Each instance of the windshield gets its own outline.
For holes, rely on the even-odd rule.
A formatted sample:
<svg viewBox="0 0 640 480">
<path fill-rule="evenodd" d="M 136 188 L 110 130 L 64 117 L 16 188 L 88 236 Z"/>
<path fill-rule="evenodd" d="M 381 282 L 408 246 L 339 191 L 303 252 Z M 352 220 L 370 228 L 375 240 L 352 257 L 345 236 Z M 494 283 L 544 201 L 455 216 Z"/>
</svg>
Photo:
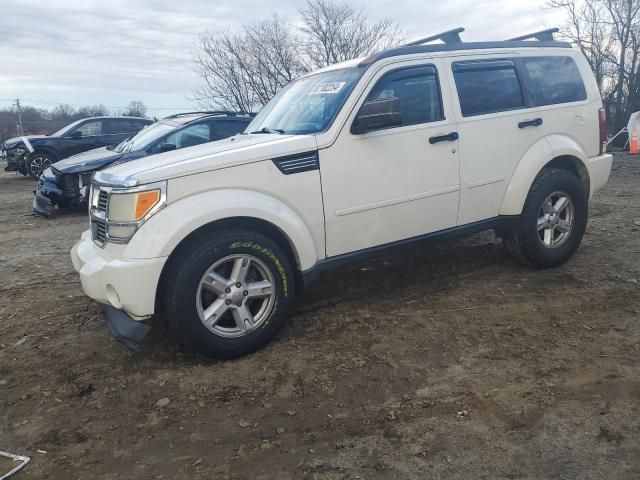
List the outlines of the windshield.
<svg viewBox="0 0 640 480">
<path fill-rule="evenodd" d="M 338 70 L 329 71 L 313 75 L 291 82 L 280 91 L 261 111 L 247 128 L 246 133 L 273 133 L 298 134 L 310 134 L 322 132 L 329 127 L 347 98 L 353 87 L 364 72 L 364 68 L 346 68 Z"/>
<path fill-rule="evenodd" d="M 157 122 L 144 128 L 135 135 L 129 139 L 124 141 L 114 148 L 114 152 L 123 153 L 140 150 L 144 150 L 154 142 L 171 131 L 175 130 L 176 126 L 167 124 L 162 122 Z"/>
<path fill-rule="evenodd" d="M 82 119 L 72 123 L 53 133 L 49 136 L 59 137 L 63 136 L 77 126 L 86 119 Z"/>
</svg>

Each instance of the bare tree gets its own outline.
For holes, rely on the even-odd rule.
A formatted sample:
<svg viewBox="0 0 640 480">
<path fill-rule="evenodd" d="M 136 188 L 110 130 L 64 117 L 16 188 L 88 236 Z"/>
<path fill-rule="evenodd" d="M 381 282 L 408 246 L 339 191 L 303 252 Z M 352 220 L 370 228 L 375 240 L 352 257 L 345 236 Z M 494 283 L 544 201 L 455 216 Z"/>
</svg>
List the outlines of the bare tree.
<svg viewBox="0 0 640 480">
<path fill-rule="evenodd" d="M 128 104 L 126 112 L 122 115 L 126 116 L 139 117 L 146 117 L 147 107 L 143 102 L 139 101 L 132 101 Z"/>
<path fill-rule="evenodd" d="M 108 108 L 104 105 L 92 105 L 90 106 L 86 106 L 79 108 L 76 114 L 77 118 L 82 118 L 102 116 L 108 116 L 110 112 Z"/>
<path fill-rule="evenodd" d="M 307 0 L 305 8 L 300 11 L 303 23 L 301 29 L 307 37 L 304 43 L 306 54 L 312 66 L 317 68 L 364 56 L 399 44 L 405 39 L 405 35 L 398 24 L 386 19 L 376 22 L 370 22 L 363 9 L 356 9 L 348 3 L 335 3 L 328 0 Z"/>
<path fill-rule="evenodd" d="M 51 112 L 51 116 L 53 120 L 61 120 L 66 121 L 71 120 L 76 113 L 75 109 L 71 106 L 66 104 L 60 104 L 53 108 Z"/>
<path fill-rule="evenodd" d="M 290 23 L 275 15 L 268 20 L 236 30 L 225 29 L 208 32 L 199 38 L 199 50 L 195 58 L 196 70 L 205 83 L 197 90 L 195 96 L 203 105 L 232 110 L 251 112 L 268 102 L 284 85 L 307 71 L 300 55 L 300 42 Z"/>
<path fill-rule="evenodd" d="M 354 8 L 345 3 L 333 3 L 329 0 L 309 0 L 301 13 L 301 28 L 295 28 L 292 23 L 276 15 L 265 21 L 234 30 L 220 29 L 209 32 L 199 37 L 197 53 L 194 58 L 196 71 L 204 82 L 195 93 L 195 97 L 203 106 L 252 112 L 268 102 L 284 85 L 312 69 L 361 56 L 396 45 L 401 42 L 404 36 L 399 26 L 388 20 L 370 23 L 363 10 Z"/>
<path fill-rule="evenodd" d="M 574 43 L 588 59 L 598 82 L 608 113 L 610 124 L 617 131 L 625 124 L 631 112 L 640 109 L 640 0 L 550 0 L 549 4 L 554 7 L 563 9 L 567 15 L 567 20 L 562 30 L 563 35 Z"/>
</svg>

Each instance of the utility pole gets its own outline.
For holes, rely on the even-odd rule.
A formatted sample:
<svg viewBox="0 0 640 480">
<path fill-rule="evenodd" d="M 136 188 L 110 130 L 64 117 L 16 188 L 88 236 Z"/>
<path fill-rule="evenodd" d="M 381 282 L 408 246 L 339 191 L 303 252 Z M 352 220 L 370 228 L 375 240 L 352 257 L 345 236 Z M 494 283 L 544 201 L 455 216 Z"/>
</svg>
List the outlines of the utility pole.
<svg viewBox="0 0 640 480">
<path fill-rule="evenodd" d="M 22 113 L 19 98 L 16 98 L 15 107 L 16 105 L 18 117 L 18 122 L 17 127 L 19 137 L 20 136 L 24 135 L 24 131 L 22 121 Z"/>
</svg>

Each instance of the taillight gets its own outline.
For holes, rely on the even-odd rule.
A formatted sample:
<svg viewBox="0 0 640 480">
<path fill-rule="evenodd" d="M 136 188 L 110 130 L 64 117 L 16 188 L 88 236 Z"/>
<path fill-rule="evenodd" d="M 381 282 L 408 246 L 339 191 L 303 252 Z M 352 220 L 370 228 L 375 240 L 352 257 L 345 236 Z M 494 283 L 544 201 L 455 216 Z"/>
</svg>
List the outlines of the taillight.
<svg viewBox="0 0 640 480">
<path fill-rule="evenodd" d="M 608 130 L 606 118 L 606 110 L 603 108 L 599 108 L 599 135 L 600 147 L 599 154 L 601 155 L 605 153 L 607 144 Z"/>
</svg>

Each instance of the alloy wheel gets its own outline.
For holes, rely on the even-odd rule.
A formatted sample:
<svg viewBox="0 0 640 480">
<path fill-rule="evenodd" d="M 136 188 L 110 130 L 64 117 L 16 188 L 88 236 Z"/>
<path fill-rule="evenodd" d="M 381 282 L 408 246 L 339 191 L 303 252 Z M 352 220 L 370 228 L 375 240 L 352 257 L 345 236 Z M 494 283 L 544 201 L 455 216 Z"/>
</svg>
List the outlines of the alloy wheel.
<svg viewBox="0 0 640 480">
<path fill-rule="evenodd" d="M 545 247 L 550 248 L 557 248 L 564 244 L 570 236 L 574 221 L 575 215 L 574 205 L 569 196 L 565 192 L 556 191 L 547 197 L 539 209 L 537 224 L 538 237 Z"/>
<path fill-rule="evenodd" d="M 274 309 L 276 297 L 274 278 L 271 272 L 261 260 L 253 256 L 244 254 L 226 256 L 218 261 L 205 272 L 199 284 L 196 295 L 196 307 L 201 321 L 208 330 L 218 336 L 232 338 L 246 335 L 258 328 L 267 321 Z"/>
</svg>

